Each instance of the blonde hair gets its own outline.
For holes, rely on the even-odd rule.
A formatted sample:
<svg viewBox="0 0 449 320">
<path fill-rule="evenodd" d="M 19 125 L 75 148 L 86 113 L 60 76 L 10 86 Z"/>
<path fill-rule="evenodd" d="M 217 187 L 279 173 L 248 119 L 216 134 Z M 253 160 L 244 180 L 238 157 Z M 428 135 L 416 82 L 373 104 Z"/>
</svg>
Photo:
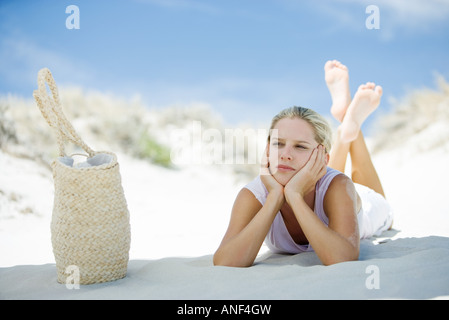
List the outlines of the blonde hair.
<svg viewBox="0 0 449 320">
<path fill-rule="evenodd" d="M 297 106 L 292 106 L 294 107 L 287 108 L 278 113 L 272 120 L 270 129 L 270 133 L 268 137 L 268 141 L 270 141 L 271 131 L 274 128 L 278 121 L 284 118 L 289 118 L 291 119 L 296 117 L 305 121 L 309 123 L 312 127 L 314 131 L 315 139 L 318 144 L 322 144 L 325 148 L 325 152 L 329 153 L 332 143 L 332 130 L 325 118 L 313 110 L 308 108 Z"/>
</svg>

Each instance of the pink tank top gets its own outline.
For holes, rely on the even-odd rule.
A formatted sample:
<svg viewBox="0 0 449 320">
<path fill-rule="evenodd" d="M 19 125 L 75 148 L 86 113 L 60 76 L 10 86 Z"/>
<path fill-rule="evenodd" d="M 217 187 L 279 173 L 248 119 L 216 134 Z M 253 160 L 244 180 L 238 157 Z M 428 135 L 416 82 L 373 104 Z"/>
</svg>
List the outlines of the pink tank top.
<svg viewBox="0 0 449 320">
<path fill-rule="evenodd" d="M 310 244 L 304 245 L 297 244 L 291 237 L 286 227 L 280 211 L 276 215 L 276 216 L 265 239 L 266 244 L 270 250 L 276 253 L 290 253 L 294 254 L 303 252 L 314 251 Z M 327 166 L 327 173 L 317 182 L 316 187 L 314 210 L 315 213 L 322 222 L 327 226 L 329 221 L 324 211 L 323 204 L 325 195 L 330 184 L 334 177 L 342 173 Z M 260 175 L 244 187 L 251 191 L 261 204 L 264 205 L 268 194 L 268 192 L 260 178 Z"/>
</svg>

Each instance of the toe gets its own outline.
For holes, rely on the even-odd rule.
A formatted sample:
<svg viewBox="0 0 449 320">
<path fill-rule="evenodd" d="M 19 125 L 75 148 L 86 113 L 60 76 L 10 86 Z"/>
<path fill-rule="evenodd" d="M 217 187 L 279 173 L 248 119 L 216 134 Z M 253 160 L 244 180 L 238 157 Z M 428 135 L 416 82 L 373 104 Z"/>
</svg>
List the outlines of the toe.
<svg viewBox="0 0 449 320">
<path fill-rule="evenodd" d="M 374 90 L 375 90 L 376 93 L 380 96 L 381 96 L 383 92 L 383 88 L 382 87 L 378 85 L 379 86 L 376 86 Z"/>
</svg>

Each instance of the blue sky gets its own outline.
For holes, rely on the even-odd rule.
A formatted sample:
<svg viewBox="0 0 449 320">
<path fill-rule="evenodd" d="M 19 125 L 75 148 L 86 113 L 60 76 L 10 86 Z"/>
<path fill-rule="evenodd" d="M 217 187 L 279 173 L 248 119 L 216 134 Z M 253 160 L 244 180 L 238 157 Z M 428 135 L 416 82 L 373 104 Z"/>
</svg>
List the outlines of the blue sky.
<svg viewBox="0 0 449 320">
<path fill-rule="evenodd" d="M 339 59 L 350 68 L 350 86 L 354 94 L 358 85 L 367 81 L 377 82 L 385 88 L 381 109 L 388 110 L 390 97 L 400 98 L 410 90 L 425 87 L 435 87 L 435 73 L 441 74 L 449 81 L 449 0 L 401 0 L 391 1 L 319 0 L 128 0 L 50 1 L 0 0 L 0 94 L 11 93 L 31 98 L 36 85 L 37 71 L 43 67 L 49 67 L 59 86 L 75 85 L 86 89 L 94 89 L 129 99 L 137 95 L 150 107 L 162 107 L 176 104 L 185 105 L 198 102 L 207 104 L 222 115 L 226 123 L 267 123 L 280 109 L 294 105 L 308 106 L 329 117 L 330 97 L 325 84 L 323 66 L 327 59 Z M 69 4 L 78 6 L 80 13 L 80 29 L 66 29 L 66 8 Z M 367 5 L 377 5 L 380 15 L 380 29 L 367 29 L 365 22 L 371 14 L 365 12 Z"/>
</svg>

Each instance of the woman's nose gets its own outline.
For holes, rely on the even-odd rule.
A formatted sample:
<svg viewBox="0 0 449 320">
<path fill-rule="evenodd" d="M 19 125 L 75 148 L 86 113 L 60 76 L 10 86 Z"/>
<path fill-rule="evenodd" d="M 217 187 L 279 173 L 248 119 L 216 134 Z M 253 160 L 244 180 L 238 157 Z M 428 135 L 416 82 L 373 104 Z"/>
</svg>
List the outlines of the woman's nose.
<svg viewBox="0 0 449 320">
<path fill-rule="evenodd" d="M 280 156 L 281 160 L 285 161 L 288 160 L 288 161 L 292 160 L 292 157 L 290 152 L 288 151 L 290 150 L 284 150 L 282 151 Z"/>
</svg>

